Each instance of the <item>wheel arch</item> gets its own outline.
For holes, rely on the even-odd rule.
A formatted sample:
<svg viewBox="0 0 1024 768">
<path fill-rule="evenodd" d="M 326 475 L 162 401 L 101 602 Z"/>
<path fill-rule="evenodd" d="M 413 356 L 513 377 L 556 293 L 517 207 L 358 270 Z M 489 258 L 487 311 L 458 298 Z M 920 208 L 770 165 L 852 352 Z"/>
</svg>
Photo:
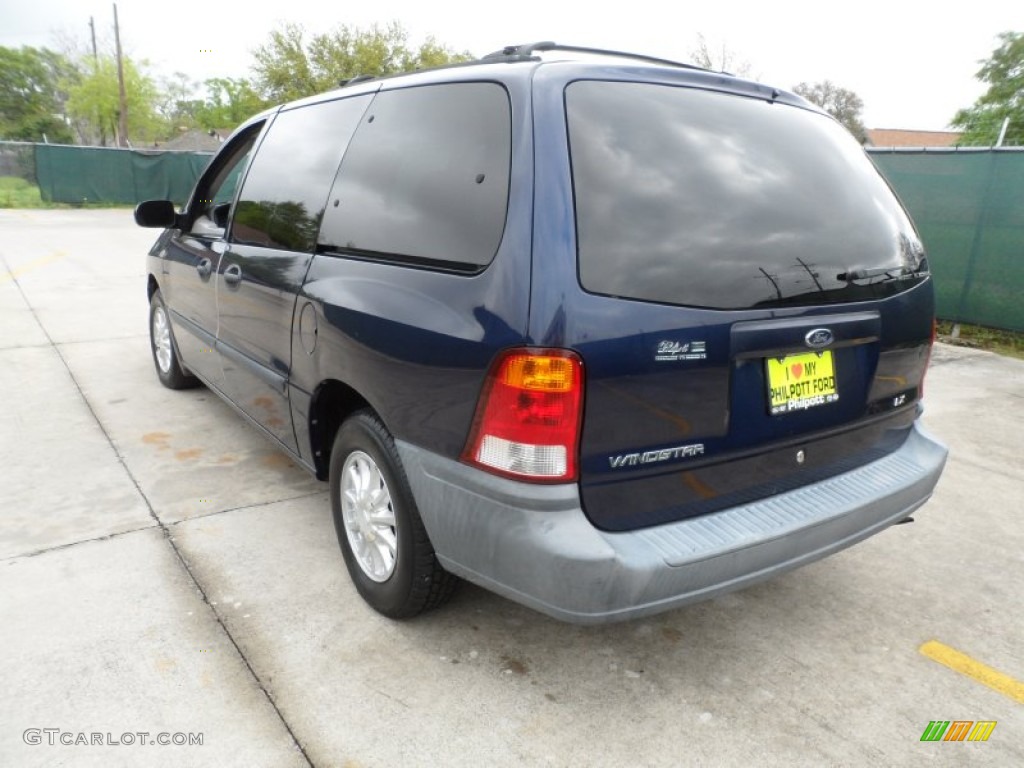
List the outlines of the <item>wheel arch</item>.
<svg viewBox="0 0 1024 768">
<path fill-rule="evenodd" d="M 351 415 L 359 410 L 370 409 L 385 426 L 387 426 L 380 414 L 365 397 L 349 385 L 336 379 L 329 379 L 321 382 L 314 391 L 310 403 L 308 418 L 309 437 L 316 477 L 320 480 L 328 480 L 331 452 L 335 436 L 342 423 Z"/>
</svg>

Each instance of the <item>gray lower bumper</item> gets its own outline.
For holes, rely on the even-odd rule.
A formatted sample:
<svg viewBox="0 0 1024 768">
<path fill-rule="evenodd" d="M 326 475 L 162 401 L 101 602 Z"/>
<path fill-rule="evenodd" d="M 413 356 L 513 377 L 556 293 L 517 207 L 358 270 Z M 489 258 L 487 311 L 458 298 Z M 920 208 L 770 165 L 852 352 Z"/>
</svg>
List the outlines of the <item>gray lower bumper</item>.
<svg viewBox="0 0 1024 768">
<path fill-rule="evenodd" d="M 535 485 L 499 478 L 399 441 L 398 447 L 422 517 L 441 564 L 458 576 L 559 619 L 577 623 L 604 623 L 655 613 L 747 586 L 841 550 L 905 518 L 930 497 L 946 459 L 947 449 L 915 425 L 903 447 L 882 459 L 830 479 L 757 502 L 696 518 L 630 532 L 610 533 L 593 528 L 581 510 L 577 485 Z"/>
</svg>

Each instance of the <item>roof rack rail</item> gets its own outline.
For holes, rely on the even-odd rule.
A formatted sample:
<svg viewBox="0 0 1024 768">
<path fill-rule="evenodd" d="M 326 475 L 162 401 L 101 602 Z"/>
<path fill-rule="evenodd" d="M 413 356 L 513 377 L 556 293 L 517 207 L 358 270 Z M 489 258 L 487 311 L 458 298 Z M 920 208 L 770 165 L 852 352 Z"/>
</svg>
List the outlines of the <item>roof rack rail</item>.
<svg viewBox="0 0 1024 768">
<path fill-rule="evenodd" d="M 339 87 L 344 87 L 358 83 L 376 79 L 376 75 L 364 74 L 359 74 L 355 76 L 347 79 L 340 80 Z"/>
<path fill-rule="evenodd" d="M 483 57 L 480 61 L 491 61 L 495 60 L 516 61 L 536 60 L 535 52 L 560 51 L 601 55 L 629 58 L 656 64 L 703 71 L 708 71 L 696 65 L 634 53 L 605 49 L 558 44 L 551 41 L 544 41 L 533 43 L 507 46 L 499 51 L 492 52 Z"/>
</svg>

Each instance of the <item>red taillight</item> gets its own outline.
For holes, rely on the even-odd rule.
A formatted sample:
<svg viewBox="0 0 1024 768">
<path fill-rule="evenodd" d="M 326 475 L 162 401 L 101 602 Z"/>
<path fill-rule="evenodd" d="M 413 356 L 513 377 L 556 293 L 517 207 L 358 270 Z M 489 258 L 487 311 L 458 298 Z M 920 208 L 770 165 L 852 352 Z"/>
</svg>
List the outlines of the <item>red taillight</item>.
<svg viewBox="0 0 1024 768">
<path fill-rule="evenodd" d="M 553 482 L 574 481 L 577 477 L 577 458 L 582 406 L 583 378 L 582 362 L 576 354 L 566 350 L 544 349 L 519 349 L 503 352 L 492 366 L 486 379 L 462 459 L 494 473 L 525 480 Z"/>
</svg>

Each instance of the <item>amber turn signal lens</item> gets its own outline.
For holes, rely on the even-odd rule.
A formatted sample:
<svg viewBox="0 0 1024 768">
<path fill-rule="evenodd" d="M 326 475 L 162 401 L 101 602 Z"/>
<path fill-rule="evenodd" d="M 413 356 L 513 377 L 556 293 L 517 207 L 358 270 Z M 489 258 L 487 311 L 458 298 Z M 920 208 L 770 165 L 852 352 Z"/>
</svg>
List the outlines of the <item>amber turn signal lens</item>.
<svg viewBox="0 0 1024 768">
<path fill-rule="evenodd" d="M 503 370 L 503 383 L 508 386 L 526 390 L 556 392 L 568 392 L 574 388 L 577 368 L 572 359 L 562 356 L 550 356 L 517 354 L 506 358 Z"/>
</svg>

